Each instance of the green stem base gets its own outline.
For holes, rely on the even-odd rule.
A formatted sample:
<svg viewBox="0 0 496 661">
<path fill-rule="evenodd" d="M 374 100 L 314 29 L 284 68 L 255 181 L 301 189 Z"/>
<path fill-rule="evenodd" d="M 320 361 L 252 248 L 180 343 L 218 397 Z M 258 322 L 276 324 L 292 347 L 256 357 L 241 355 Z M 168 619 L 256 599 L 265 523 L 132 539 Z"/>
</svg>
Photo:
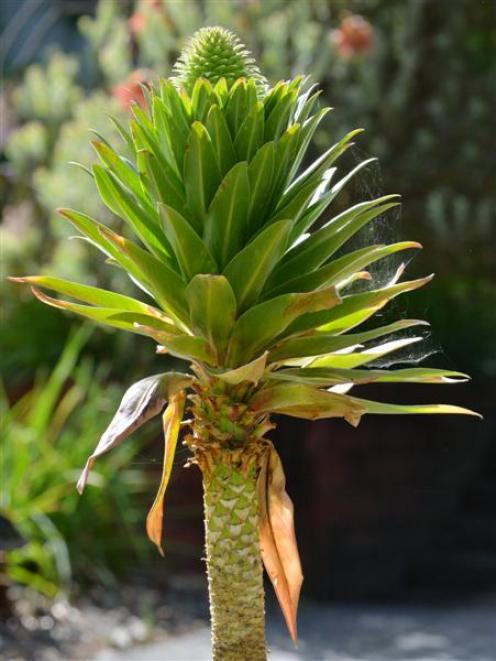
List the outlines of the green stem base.
<svg viewBox="0 0 496 661">
<path fill-rule="evenodd" d="M 265 616 L 263 570 L 260 553 L 258 528 L 257 467 L 256 460 L 247 466 L 239 451 L 224 450 L 220 452 L 207 471 L 203 470 L 206 541 L 206 554 L 212 626 L 212 645 L 214 661 L 263 661 L 267 658 L 265 634 Z"/>
</svg>

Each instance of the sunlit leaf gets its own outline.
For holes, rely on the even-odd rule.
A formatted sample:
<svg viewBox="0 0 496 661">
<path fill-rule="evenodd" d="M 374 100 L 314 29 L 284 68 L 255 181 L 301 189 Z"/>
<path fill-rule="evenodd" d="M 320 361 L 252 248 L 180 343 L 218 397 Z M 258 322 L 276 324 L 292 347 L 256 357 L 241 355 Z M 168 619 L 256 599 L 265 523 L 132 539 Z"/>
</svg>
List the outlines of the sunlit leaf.
<svg viewBox="0 0 496 661">
<path fill-rule="evenodd" d="M 335 289 L 333 287 L 312 292 L 284 294 L 254 306 L 241 315 L 234 327 L 231 337 L 228 350 L 228 364 L 234 366 L 242 363 L 243 359 L 250 358 L 266 348 L 270 342 L 288 327 L 293 320 L 308 312 L 319 310 L 328 310 L 339 304 L 341 300 Z"/>
<path fill-rule="evenodd" d="M 275 170 L 275 147 L 273 142 L 269 142 L 259 149 L 253 158 L 248 169 L 250 191 L 248 213 L 248 224 L 250 235 L 254 233 L 263 223 L 264 215 L 270 200 Z"/>
<path fill-rule="evenodd" d="M 417 342 L 422 341 L 423 337 L 410 337 L 390 341 L 366 350 L 345 354 L 339 354 L 329 355 L 312 361 L 311 366 L 319 367 L 354 368 L 374 361 L 384 356 Z"/>
<path fill-rule="evenodd" d="M 145 210 L 141 207 L 131 193 L 127 192 L 117 180 L 106 170 L 102 166 L 95 164 L 93 170 L 97 186 L 102 199 L 112 212 L 127 222 L 139 238 L 155 256 L 167 258 L 169 254 L 163 233 L 158 222 L 158 213 Z"/>
<path fill-rule="evenodd" d="M 262 102 L 257 102 L 253 107 L 250 112 L 245 118 L 237 134 L 234 143 L 234 147 L 239 161 L 250 161 L 263 142 L 264 132 L 264 108 Z"/>
<path fill-rule="evenodd" d="M 246 233 L 246 225 L 250 196 L 250 187 L 248 175 L 248 166 L 246 162 L 236 164 L 225 176 L 219 186 L 206 216 L 203 235 L 205 242 L 222 270 L 241 249 Z"/>
<path fill-rule="evenodd" d="M 206 121 L 206 127 L 211 138 L 213 146 L 217 159 L 218 164 L 222 175 L 225 175 L 236 163 L 236 155 L 234 149 L 233 143 L 227 122 L 224 114 L 217 105 L 213 105 L 210 109 Z"/>
<path fill-rule="evenodd" d="M 309 236 L 306 240 L 289 250 L 271 278 L 270 286 L 274 287 L 293 277 L 295 273 L 306 273 L 317 268 L 327 260 L 349 239 L 362 227 L 372 220 L 398 204 L 394 201 L 387 201 L 398 197 L 392 195 L 367 202 L 358 204 L 348 209 L 332 219 L 321 228 Z"/>
<path fill-rule="evenodd" d="M 253 81 L 240 78 L 232 85 L 229 94 L 229 98 L 225 108 L 225 112 L 231 133 L 234 140 L 243 122 L 252 109 L 257 103 L 257 92 L 256 87 Z"/>
<path fill-rule="evenodd" d="M 405 241 L 387 245 L 374 245 L 354 251 L 334 260 L 311 272 L 296 276 L 273 289 L 267 292 L 266 297 L 290 291 L 308 291 L 332 284 L 336 285 L 349 284 L 348 279 L 361 269 L 379 260 L 401 251 L 422 248 L 420 243 L 412 241 Z"/>
<path fill-rule="evenodd" d="M 124 185 L 136 196 L 147 211 L 152 215 L 154 214 L 153 206 L 141 184 L 139 175 L 130 164 L 123 159 L 106 143 L 99 141 L 92 141 L 92 144 L 104 165 L 108 167 L 120 181 Z"/>
<path fill-rule="evenodd" d="M 392 334 L 398 331 L 419 325 L 428 326 L 427 322 L 414 319 L 406 319 L 360 333 L 338 335 L 331 333 L 323 333 L 315 332 L 311 335 L 290 338 L 282 341 L 270 351 L 270 362 L 277 362 L 299 357 L 324 355 Z"/>
<path fill-rule="evenodd" d="M 353 398 L 358 405 L 364 407 L 367 413 L 378 414 L 435 414 L 455 414 L 468 415 L 483 418 L 480 414 L 471 410 L 457 406 L 445 404 L 400 405 L 372 401 L 359 398 Z"/>
<path fill-rule="evenodd" d="M 341 334 L 361 324 L 385 306 L 398 295 L 420 288 L 430 282 L 433 275 L 424 278 L 388 285 L 380 289 L 344 296 L 341 305 L 329 311 L 310 313 L 299 318 L 286 331 L 286 336 L 299 334 L 305 331 L 315 328 L 322 334 Z"/>
<path fill-rule="evenodd" d="M 135 324 L 141 322 L 146 318 L 148 324 L 159 325 L 164 333 L 169 328 L 168 322 L 162 321 L 155 315 L 147 315 L 144 313 L 130 312 L 125 309 L 121 309 L 114 307 L 102 307 L 89 305 L 85 305 L 51 297 L 36 288 L 32 285 L 32 291 L 36 298 L 49 306 L 68 311 L 89 319 L 97 323 L 124 330 L 153 337 L 151 333 L 146 331 L 147 327 L 143 326 L 139 327 Z"/>
<path fill-rule="evenodd" d="M 190 212 L 190 217 L 196 230 L 201 233 L 208 208 L 214 196 L 221 179 L 221 173 L 210 137 L 204 125 L 199 122 L 194 122 L 191 126 L 184 163 L 184 181 L 186 192 L 186 199 Z"/>
<path fill-rule="evenodd" d="M 187 288 L 187 296 L 192 326 L 195 331 L 201 333 L 208 341 L 212 348 L 217 350 L 219 354 L 218 359 L 222 356 L 235 322 L 236 312 L 236 299 L 228 280 L 223 275 L 199 274 L 192 279 Z"/>
<path fill-rule="evenodd" d="M 161 353 L 169 353 L 179 358 L 191 361 L 205 362 L 209 365 L 215 365 L 217 358 L 215 352 L 206 340 L 203 338 L 191 335 L 172 333 L 166 331 L 162 331 L 153 326 L 143 325 L 139 323 L 134 324 L 137 332 L 141 332 L 156 340 L 164 351 L 162 349 Z"/>
<path fill-rule="evenodd" d="M 460 383 L 469 379 L 468 375 L 456 371 L 431 368 L 411 368 L 390 370 L 382 369 L 353 369 L 329 367 L 316 367 L 312 366 L 307 368 L 289 368 L 272 372 L 269 376 L 270 380 L 294 381 L 320 388 L 328 387 L 339 384 L 345 384 L 351 382 L 355 384 L 378 383 Z"/>
<path fill-rule="evenodd" d="M 159 310 L 153 307 L 135 299 L 115 292 L 104 290 L 99 288 L 72 282 L 62 279 L 50 276 L 28 276 L 19 278 L 10 278 L 11 281 L 29 284 L 51 290 L 61 294 L 70 296 L 84 302 L 97 306 L 108 308 L 116 308 L 122 311 L 128 311 L 156 317 L 170 323 L 172 320 L 165 315 Z"/>
<path fill-rule="evenodd" d="M 268 352 L 264 352 L 261 356 L 246 364 L 234 369 L 222 372 L 215 372 L 215 375 L 222 380 L 233 385 L 246 381 L 256 385 L 262 378 L 264 374 L 266 366 Z"/>
<path fill-rule="evenodd" d="M 168 206 L 160 204 L 159 209 L 165 233 L 171 245 L 182 272 L 188 281 L 198 273 L 210 273 L 217 271 L 217 266 L 215 261 L 204 242 L 183 216 L 174 209 Z"/>
<path fill-rule="evenodd" d="M 305 384 L 295 383 L 281 383 L 263 388 L 255 394 L 251 401 L 251 408 L 258 412 L 267 412 L 271 411 L 295 417 L 299 417 L 313 420 L 322 418 L 341 417 L 347 417 L 351 415 L 361 415 L 366 412 L 366 407 L 356 400 L 348 396 L 317 389 Z"/>
<path fill-rule="evenodd" d="M 159 163 L 153 153 L 144 149 L 139 151 L 139 161 L 144 172 L 142 178 L 146 174 L 148 181 L 152 186 L 155 194 L 156 199 L 182 213 L 186 213 L 186 199 L 184 187 L 180 180 L 175 174 L 170 166 L 165 167 Z"/>
<path fill-rule="evenodd" d="M 288 179 L 291 180 L 298 170 L 302 162 L 310 142 L 323 118 L 330 112 L 331 108 L 327 107 L 323 107 L 316 114 L 304 121 L 302 117 L 297 117 L 295 121 L 303 123 L 299 132 L 298 142 L 290 163 L 290 168 L 288 174 Z"/>
<path fill-rule="evenodd" d="M 229 281 L 235 293 L 239 310 L 243 311 L 255 301 L 260 293 L 268 277 L 276 264 L 283 254 L 287 244 L 287 239 L 292 222 L 288 220 L 282 220 L 268 227 L 259 234 L 229 262 L 223 272 Z"/>
<path fill-rule="evenodd" d="M 149 287 L 158 303 L 182 320 L 187 317 L 187 310 L 185 290 L 185 284 L 181 277 L 169 266 L 132 242 L 102 226 L 98 229 L 105 239 L 121 251 L 133 264 Z"/>
</svg>

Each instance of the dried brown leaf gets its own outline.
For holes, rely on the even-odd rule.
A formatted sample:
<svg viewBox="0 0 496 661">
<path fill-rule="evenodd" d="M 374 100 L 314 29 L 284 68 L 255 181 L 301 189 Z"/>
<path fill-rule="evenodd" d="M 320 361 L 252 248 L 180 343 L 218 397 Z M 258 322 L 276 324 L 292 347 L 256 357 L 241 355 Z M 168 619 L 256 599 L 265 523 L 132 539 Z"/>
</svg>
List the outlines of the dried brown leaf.
<svg viewBox="0 0 496 661">
<path fill-rule="evenodd" d="M 270 448 L 263 463 L 258 484 L 260 508 L 260 544 L 263 563 L 273 585 L 291 637 L 293 642 L 297 643 L 297 627 L 296 620 L 299 597 L 303 578 L 297 546 L 294 524 L 294 511 L 292 502 L 285 490 L 285 477 L 281 461 L 274 448 Z"/>
<path fill-rule="evenodd" d="M 101 437 L 94 451 L 88 459 L 77 484 L 77 489 L 79 493 L 83 492 L 91 469 L 96 459 L 121 443 L 125 438 L 151 418 L 160 413 L 166 404 L 169 397 L 175 393 L 178 389 L 186 387 L 192 381 L 189 375 L 176 372 L 170 372 L 148 377 L 137 382 L 130 387 L 124 395 L 118 410 L 107 429 Z"/>
</svg>

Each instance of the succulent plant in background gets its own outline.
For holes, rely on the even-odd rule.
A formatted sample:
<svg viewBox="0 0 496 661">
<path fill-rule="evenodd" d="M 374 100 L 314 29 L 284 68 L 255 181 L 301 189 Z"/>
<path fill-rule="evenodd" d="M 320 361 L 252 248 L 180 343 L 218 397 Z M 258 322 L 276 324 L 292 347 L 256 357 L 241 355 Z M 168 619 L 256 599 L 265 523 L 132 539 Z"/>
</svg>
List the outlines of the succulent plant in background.
<svg viewBox="0 0 496 661">
<path fill-rule="evenodd" d="M 302 578 L 294 531 L 292 509 L 279 456 L 266 434 L 274 428 L 273 413 L 308 419 L 341 417 L 356 427 L 364 414 L 472 413 L 450 405 L 398 405 L 367 400 L 347 394 L 354 385 L 375 382 L 455 382 L 466 378 L 459 372 L 423 368 L 387 370 L 367 368 L 371 362 L 419 339 L 395 334 L 426 323 L 410 318 L 364 330 L 355 330 L 398 295 L 419 288 L 432 278 L 401 282 L 403 266 L 387 284 L 375 286 L 367 267 L 391 255 L 421 247 L 415 241 L 372 245 L 346 252 L 347 242 L 363 228 L 398 205 L 397 195 L 388 195 L 357 204 L 333 216 L 323 225 L 315 224 L 350 179 L 370 162 L 366 160 L 338 179 L 335 163 L 359 131 L 352 131 L 301 172 L 301 166 L 314 132 L 330 109 L 317 109 L 318 92 L 301 77 L 269 86 L 236 36 L 220 27 L 199 29 L 181 56 L 173 79 L 165 79 L 148 94 L 146 110 L 135 103 L 129 129 L 118 128 L 131 160 L 122 157 L 103 139 L 93 142 L 102 164 L 93 165 L 93 176 L 102 200 L 134 233 L 138 241 L 119 235 L 83 212 L 67 209 L 59 211 L 114 264 L 124 270 L 142 291 L 142 300 L 45 275 L 21 278 L 43 302 L 117 328 L 146 336 L 158 343 L 158 352 L 180 357 L 191 365 L 188 373 L 170 372 L 141 379 L 126 392 L 120 407 L 83 471 L 78 487 L 82 491 L 94 461 L 163 408 L 165 442 L 162 480 L 146 524 L 149 536 L 161 550 L 163 502 L 181 426 L 186 430 L 184 441 L 203 476 L 207 564 L 212 620 L 213 657 L 218 661 L 266 659 L 262 562 L 273 584 L 291 635 L 296 640 L 296 612 Z M 50 290 L 74 300 L 56 299 L 40 290 Z M 356 282 L 369 285 L 356 291 Z"/>
</svg>

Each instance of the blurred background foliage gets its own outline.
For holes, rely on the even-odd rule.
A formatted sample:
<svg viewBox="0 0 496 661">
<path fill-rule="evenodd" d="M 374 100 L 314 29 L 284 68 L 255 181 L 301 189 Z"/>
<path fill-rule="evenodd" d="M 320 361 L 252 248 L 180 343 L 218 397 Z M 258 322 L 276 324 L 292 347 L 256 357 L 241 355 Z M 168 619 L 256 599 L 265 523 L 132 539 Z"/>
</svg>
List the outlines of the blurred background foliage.
<svg viewBox="0 0 496 661">
<path fill-rule="evenodd" d="M 62 589 L 69 590 L 74 572 L 79 581 L 91 581 L 112 587 L 115 581 L 114 574 L 128 570 L 131 562 L 146 559 L 148 548 L 143 536 L 134 534 L 137 528 L 142 525 L 142 495 L 147 492 L 149 485 L 146 472 L 132 462 L 140 447 L 137 443 L 124 445 L 91 479 L 98 490 L 91 489 L 88 498 L 80 499 L 74 488 L 81 464 L 90 453 L 101 430 L 101 419 L 115 411 L 120 399 L 120 388 L 116 385 L 101 386 L 107 379 L 109 366 L 96 366 L 88 359 L 78 362 L 81 350 L 89 337 L 91 328 L 83 326 L 70 334 L 65 347 L 50 374 L 39 372 L 33 384 L 13 405 L 9 405 L 6 392 L 2 390 L 0 401 L 3 427 L 2 450 L 2 482 L 0 489 L 2 539 L 7 548 L 5 571 L 10 579 L 53 597 Z M 99 498 L 99 491 L 105 488 L 105 498 Z"/>
<path fill-rule="evenodd" d="M 235 30 L 253 52 L 270 82 L 305 72 L 321 84 L 324 100 L 336 109 L 317 135 L 315 149 L 322 149 L 356 126 L 366 129 L 347 165 L 367 153 L 380 160 L 348 195 L 369 196 L 381 191 L 402 193 L 405 202 L 401 220 L 391 229 L 375 226 L 380 239 L 393 233 L 423 242 L 426 249 L 409 268 L 415 273 L 437 272 L 434 284 L 415 295 L 401 314 L 429 318 L 433 327 L 432 347 L 441 346 L 444 365 L 472 372 L 480 391 L 493 392 L 496 369 L 496 294 L 494 156 L 494 101 L 489 91 L 496 89 L 496 10 L 493 1 L 371 0 L 181 0 L 58 0 L 2 1 L 0 8 L 5 83 L 0 101 L 4 118 L 1 137 L 2 274 L 17 275 L 44 271 L 94 284 L 130 288 L 117 269 L 109 268 L 83 240 L 67 240 L 72 232 L 54 210 L 67 205 L 116 224 L 97 196 L 90 176 L 84 169 L 94 160 L 90 129 L 116 144 L 121 140 L 106 113 L 125 121 L 132 101 L 143 102 L 142 83 L 169 74 L 186 37 L 203 24 L 220 24 Z M 68 582 L 69 568 L 87 578 L 122 569 L 144 550 L 133 545 L 122 547 L 123 539 L 140 539 L 143 511 L 135 498 L 146 488 L 147 471 L 123 467 L 143 446 L 133 442 L 99 465 L 95 480 L 106 484 L 105 495 L 91 489 L 80 501 L 72 489 L 75 474 L 113 409 L 126 383 L 161 367 L 149 343 L 98 330 L 89 338 L 71 332 L 72 320 L 33 301 L 29 293 L 2 280 L 1 368 L 5 378 L 3 460 L 2 509 L 23 542 L 8 554 L 9 575 L 49 592 Z M 113 534 L 117 520 L 130 531 L 125 537 Z"/>
</svg>

